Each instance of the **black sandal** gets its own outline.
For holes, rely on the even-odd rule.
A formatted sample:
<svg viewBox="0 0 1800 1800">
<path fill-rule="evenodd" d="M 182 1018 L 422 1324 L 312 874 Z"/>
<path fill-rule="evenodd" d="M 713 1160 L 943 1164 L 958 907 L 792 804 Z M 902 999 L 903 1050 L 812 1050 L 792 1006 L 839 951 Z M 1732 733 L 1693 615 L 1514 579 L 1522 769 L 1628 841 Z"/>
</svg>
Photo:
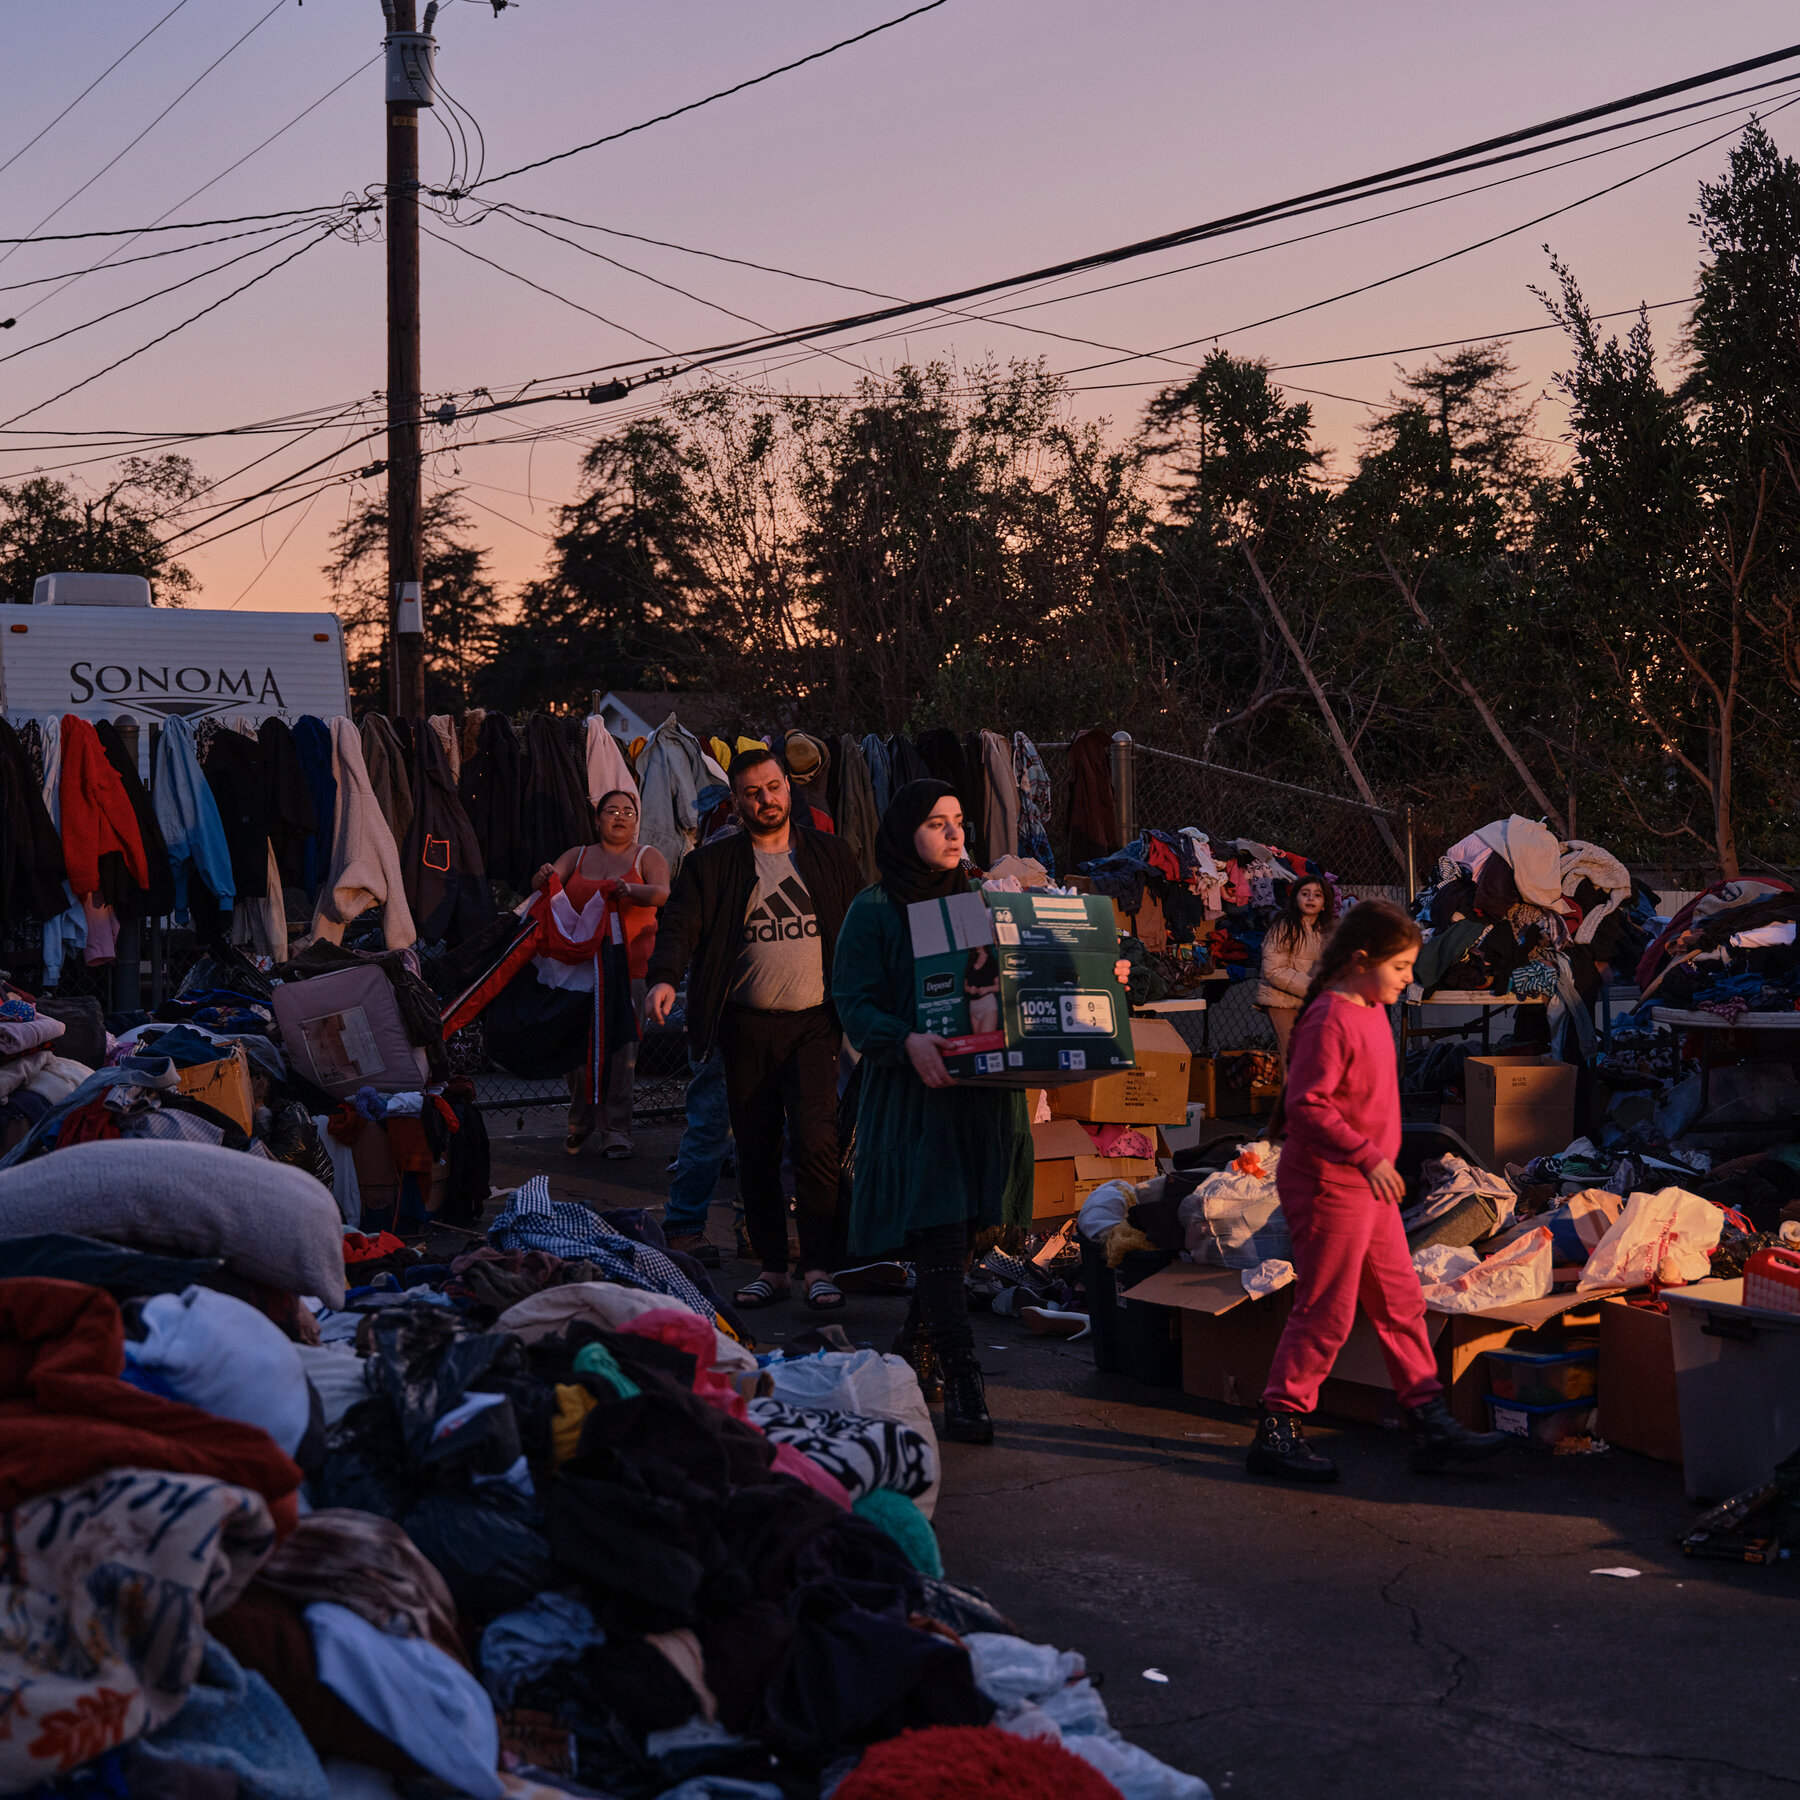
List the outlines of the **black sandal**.
<svg viewBox="0 0 1800 1800">
<path fill-rule="evenodd" d="M 784 1284 L 781 1288 L 775 1287 L 767 1275 L 760 1275 L 734 1293 L 733 1304 L 741 1310 L 754 1310 L 764 1308 L 789 1297 L 791 1290 L 785 1277 L 781 1278 Z"/>
<path fill-rule="evenodd" d="M 805 1303 L 809 1310 L 816 1312 L 829 1312 L 842 1309 L 845 1305 L 845 1296 L 841 1289 L 829 1278 L 821 1277 L 808 1284 L 805 1296 Z"/>
</svg>

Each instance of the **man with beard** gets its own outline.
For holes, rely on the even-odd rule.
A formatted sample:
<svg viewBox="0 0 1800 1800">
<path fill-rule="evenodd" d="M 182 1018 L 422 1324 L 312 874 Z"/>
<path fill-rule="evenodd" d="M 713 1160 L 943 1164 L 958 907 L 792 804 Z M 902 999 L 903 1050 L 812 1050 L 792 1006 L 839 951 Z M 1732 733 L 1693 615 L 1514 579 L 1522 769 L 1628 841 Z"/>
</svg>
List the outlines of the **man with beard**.
<svg viewBox="0 0 1800 1800">
<path fill-rule="evenodd" d="M 716 1043 L 722 1052 L 746 1224 L 762 1273 L 734 1296 L 739 1308 L 767 1307 L 791 1291 L 781 1176 L 784 1123 L 793 1170 L 800 1267 L 805 1301 L 815 1312 L 839 1309 L 844 1297 L 828 1276 L 838 1260 L 836 1086 L 841 1028 L 829 994 L 829 975 L 840 925 L 860 883 L 856 857 L 844 843 L 793 819 L 788 775 L 774 753 L 757 747 L 740 753 L 729 769 L 734 808 L 743 829 L 687 855 L 661 919 L 647 977 L 646 1020 L 666 1023 L 684 973 L 689 975 L 686 1023 L 693 1058 L 703 1061 Z"/>
</svg>

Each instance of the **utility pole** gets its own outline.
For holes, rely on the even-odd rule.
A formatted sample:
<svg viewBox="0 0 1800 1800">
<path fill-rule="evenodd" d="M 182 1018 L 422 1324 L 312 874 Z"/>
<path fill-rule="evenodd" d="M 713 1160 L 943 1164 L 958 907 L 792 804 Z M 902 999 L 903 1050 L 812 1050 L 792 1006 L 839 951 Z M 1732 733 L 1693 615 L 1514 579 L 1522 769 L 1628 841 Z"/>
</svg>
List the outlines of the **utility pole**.
<svg viewBox="0 0 1800 1800">
<path fill-rule="evenodd" d="M 415 0 L 381 0 L 387 24 L 386 49 L 387 431 L 387 496 L 390 657 L 390 714 L 411 718 L 425 716 L 422 507 L 420 305 L 419 108 L 434 104 L 432 27 L 439 0 L 430 0 L 420 29 Z"/>
</svg>

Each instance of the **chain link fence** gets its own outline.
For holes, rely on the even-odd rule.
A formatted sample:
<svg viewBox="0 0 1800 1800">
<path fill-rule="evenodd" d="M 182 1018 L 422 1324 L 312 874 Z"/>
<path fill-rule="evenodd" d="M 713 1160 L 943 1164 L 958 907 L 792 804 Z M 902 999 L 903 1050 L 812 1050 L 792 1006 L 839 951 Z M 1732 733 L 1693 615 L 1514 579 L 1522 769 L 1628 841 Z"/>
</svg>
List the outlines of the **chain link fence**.
<svg viewBox="0 0 1800 1800">
<path fill-rule="evenodd" d="M 1127 842 L 1151 827 L 1175 834 L 1188 825 L 1203 830 L 1215 847 L 1242 838 L 1314 859 L 1333 876 L 1341 892 L 1406 903 L 1413 887 L 1408 816 L 1276 779 L 1115 738 L 1112 768 L 1122 836 Z M 1206 1013 L 1172 1015 L 1171 1021 L 1195 1050 L 1276 1049 L 1273 1028 L 1253 1003 L 1255 977 L 1212 988 Z M 1060 872 L 1069 872 L 1065 797 L 1070 786 L 1067 744 L 1039 745 L 1059 805 L 1051 837 Z"/>
</svg>

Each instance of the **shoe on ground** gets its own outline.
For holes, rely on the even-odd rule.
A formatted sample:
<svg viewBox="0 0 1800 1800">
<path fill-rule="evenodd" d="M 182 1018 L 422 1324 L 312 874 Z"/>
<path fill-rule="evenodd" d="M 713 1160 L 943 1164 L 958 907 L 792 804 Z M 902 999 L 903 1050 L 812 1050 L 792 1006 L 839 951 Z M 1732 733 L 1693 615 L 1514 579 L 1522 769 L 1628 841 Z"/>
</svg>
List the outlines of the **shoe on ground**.
<svg viewBox="0 0 1800 1800">
<path fill-rule="evenodd" d="M 887 1259 L 841 1268 L 834 1272 L 833 1279 L 842 1291 L 860 1293 L 878 1292 L 895 1293 L 906 1291 L 906 1271 L 902 1264 Z"/>
<path fill-rule="evenodd" d="M 722 1256 L 720 1249 L 707 1238 L 704 1233 L 693 1233 L 674 1236 L 667 1240 L 670 1249 L 692 1257 L 706 1268 L 717 1268 L 721 1266 Z"/>
<path fill-rule="evenodd" d="M 995 1427 L 986 1407 L 984 1379 L 973 1348 L 947 1351 L 941 1360 L 944 1395 L 944 1422 L 940 1436 L 953 1442 L 983 1445 L 992 1444 Z"/>
<path fill-rule="evenodd" d="M 1247 1472 L 1305 1483 L 1330 1483 L 1340 1479 L 1339 1467 L 1305 1441 L 1299 1414 L 1265 1410 L 1259 1421 L 1256 1436 L 1247 1452 L 1246 1464 Z"/>
<path fill-rule="evenodd" d="M 1509 1447 L 1514 1441 L 1512 1434 L 1496 1431 L 1476 1432 L 1457 1420 L 1440 1397 L 1405 1412 L 1412 1436 L 1414 1468 L 1425 1472 L 1488 1459 Z"/>
<path fill-rule="evenodd" d="M 1036 1335 L 1075 1339 L 1085 1335 L 1089 1329 L 1090 1321 L 1087 1313 L 1067 1312 L 1055 1308 L 1027 1305 L 1019 1308 L 1019 1317 Z"/>
</svg>

